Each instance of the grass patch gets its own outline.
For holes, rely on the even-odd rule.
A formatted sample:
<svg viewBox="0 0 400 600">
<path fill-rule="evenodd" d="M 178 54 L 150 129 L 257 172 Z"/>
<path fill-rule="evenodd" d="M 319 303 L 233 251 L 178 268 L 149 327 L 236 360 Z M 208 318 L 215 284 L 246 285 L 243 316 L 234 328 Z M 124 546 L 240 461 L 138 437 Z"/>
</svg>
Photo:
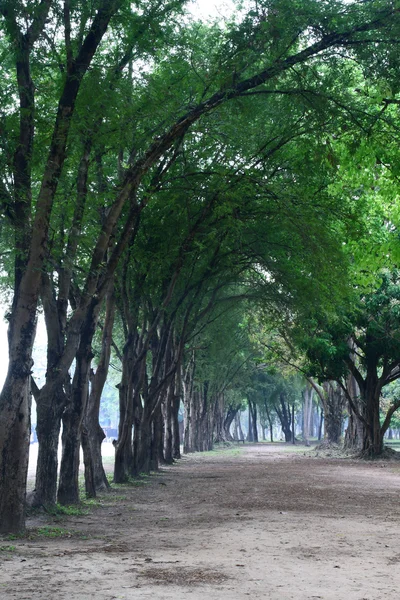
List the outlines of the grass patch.
<svg viewBox="0 0 400 600">
<path fill-rule="evenodd" d="M 49 538 L 53 539 L 55 538 L 72 537 L 73 533 L 68 530 L 62 528 L 49 526 L 44 526 L 37 529 L 32 532 L 34 536 Z"/>
<path fill-rule="evenodd" d="M 45 526 L 33 529 L 28 532 L 27 537 L 30 539 L 45 538 L 49 539 L 64 538 L 78 538 L 82 540 L 88 539 L 88 536 L 78 531 L 71 531 L 60 527 L 48 526 Z"/>
<path fill-rule="evenodd" d="M 140 487 L 148 484 L 149 482 L 141 476 L 137 478 L 128 478 L 130 479 L 126 482 L 127 483 L 121 484 L 123 486 L 134 487 Z"/>
<path fill-rule="evenodd" d="M 241 454 L 241 448 L 234 446 L 229 447 L 225 446 L 219 447 L 221 446 L 217 446 L 212 450 L 200 453 L 196 453 L 196 457 L 201 456 L 207 457 L 212 456 L 217 456 L 236 457 Z"/>
<path fill-rule="evenodd" d="M 21 533 L 17 534 L 10 534 L 3 536 L 3 539 L 9 541 L 15 541 L 17 540 L 22 539 L 27 536 L 26 535 L 25 533 Z"/>
<path fill-rule="evenodd" d="M 0 546 L 0 552 L 9 553 L 15 552 L 16 550 L 16 546 L 8 545 L 4 546 Z"/>
<path fill-rule="evenodd" d="M 53 516 L 77 516 L 88 515 L 90 511 L 84 507 L 83 502 L 82 505 L 77 505 L 65 506 L 58 504 L 51 508 L 46 511 Z"/>
<path fill-rule="evenodd" d="M 125 495 L 112 495 L 114 496 L 110 496 L 110 500 L 111 499 L 116 502 L 120 501 L 124 501 L 128 500 L 128 497 Z"/>
</svg>

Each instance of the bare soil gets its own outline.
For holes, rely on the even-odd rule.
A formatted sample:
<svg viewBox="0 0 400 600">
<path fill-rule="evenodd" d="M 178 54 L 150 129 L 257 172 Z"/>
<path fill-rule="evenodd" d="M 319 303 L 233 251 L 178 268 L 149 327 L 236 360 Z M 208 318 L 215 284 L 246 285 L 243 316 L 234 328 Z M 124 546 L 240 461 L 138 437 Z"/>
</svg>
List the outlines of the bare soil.
<svg viewBox="0 0 400 600">
<path fill-rule="evenodd" d="M 0 539 L 0 600 L 80 600 L 147 599 L 160 600 L 239 599 L 248 597 L 273 600 L 309 600 L 315 598 L 330 600 L 379 600 L 400 597 L 400 463 L 396 461 L 364 462 L 347 459 L 323 458 L 278 446 L 259 444 L 213 453 L 191 455 L 137 485 L 117 487 L 86 515 L 54 518 L 47 515 L 34 515 L 28 522 L 28 537 L 16 540 Z"/>
</svg>

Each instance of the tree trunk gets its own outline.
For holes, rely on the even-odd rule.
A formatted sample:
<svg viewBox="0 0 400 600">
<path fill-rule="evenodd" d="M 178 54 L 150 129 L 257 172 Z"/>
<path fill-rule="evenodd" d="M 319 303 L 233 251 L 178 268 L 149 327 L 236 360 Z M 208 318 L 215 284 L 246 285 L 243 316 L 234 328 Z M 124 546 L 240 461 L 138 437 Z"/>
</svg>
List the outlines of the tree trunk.
<svg viewBox="0 0 400 600">
<path fill-rule="evenodd" d="M 65 410 L 63 414 L 62 453 L 59 484 L 57 497 L 59 504 L 68 505 L 79 503 L 79 457 L 81 441 L 82 426 L 88 400 L 89 388 L 89 378 L 91 363 L 93 357 L 92 342 L 97 325 L 100 308 L 100 302 L 96 297 L 93 301 L 86 319 L 81 335 L 79 347 L 76 356 L 75 370 L 72 385 L 72 392 Z M 94 493 L 92 488 L 90 493 Z"/>
<path fill-rule="evenodd" d="M 163 411 L 164 431 L 164 460 L 166 464 L 173 464 L 173 412 L 174 394 L 175 382 L 173 382 L 169 387 L 162 406 Z"/>
<path fill-rule="evenodd" d="M 286 404 L 286 398 L 284 393 L 282 391 L 279 396 L 280 405 L 273 405 L 280 421 L 285 438 L 285 442 L 289 443 L 292 441 L 291 420 L 291 415 L 290 406 Z"/>
<path fill-rule="evenodd" d="M 314 390 L 311 386 L 307 386 L 303 394 L 304 403 L 303 406 L 303 435 L 304 441 L 306 446 L 310 446 L 309 438 L 310 434 L 310 420 L 312 411 L 313 397 Z"/>
<path fill-rule="evenodd" d="M 238 432 L 238 436 L 240 440 L 244 440 L 244 433 L 242 429 L 241 420 L 241 415 L 242 414 L 238 413 L 235 418 L 235 422 L 237 427 Z"/>
<path fill-rule="evenodd" d="M 85 467 L 85 486 L 87 494 L 93 494 L 93 486 L 95 492 L 104 492 L 111 488 L 104 470 L 101 449 L 105 434 L 99 423 L 101 397 L 108 373 L 111 351 L 112 332 L 113 328 L 115 312 L 115 298 L 113 288 L 113 280 L 111 280 L 109 289 L 106 299 L 106 312 L 102 335 L 101 352 L 97 366 L 96 373 L 91 372 L 90 379 L 91 387 L 83 423 L 82 440 L 82 444 Z M 86 483 L 86 478 L 93 480 Z"/>
<path fill-rule="evenodd" d="M 353 410 L 351 405 L 349 402 L 348 409 L 348 425 L 345 433 L 344 446 L 346 449 L 354 451 L 361 451 L 363 446 L 364 434 L 364 425 L 357 414 Z M 347 389 L 352 401 L 353 406 L 355 406 L 360 410 L 359 401 L 360 391 L 357 383 L 353 375 L 349 375 L 346 384 Z"/>
<path fill-rule="evenodd" d="M 254 433 L 252 421 L 252 414 L 250 406 L 251 402 L 248 398 L 248 426 L 247 441 L 249 442 L 253 442 L 254 440 Z"/>
<path fill-rule="evenodd" d="M 8 379 L 1 395 L 1 403 L 11 408 L 7 412 L 2 410 L 2 422 L 0 428 L 1 451 L 0 458 L 0 534 L 9 534 L 22 533 L 25 529 L 25 516 L 26 482 L 28 466 L 30 429 L 30 412 L 31 398 L 28 378 L 23 377 L 19 385 L 12 386 L 12 378 Z M 12 411 L 13 406 L 18 407 L 18 411 Z"/>
<path fill-rule="evenodd" d="M 151 452 L 150 471 L 156 471 L 159 469 L 159 465 L 165 463 L 164 456 L 164 441 L 163 422 L 161 405 L 161 401 L 157 399 L 152 419 L 152 437 Z"/>
<path fill-rule="evenodd" d="M 61 418 L 65 403 L 65 394 L 63 389 L 58 389 L 46 396 L 52 396 L 46 398 L 44 392 L 48 390 L 43 390 L 39 395 L 36 406 L 37 420 L 37 425 L 36 429 L 39 444 L 36 471 L 36 480 L 34 494 L 31 502 L 33 506 L 43 506 L 47 508 L 54 506 L 56 502 L 57 496 L 58 456 L 58 450 L 61 425 Z"/>
<path fill-rule="evenodd" d="M 180 432 L 179 415 L 181 396 L 181 371 L 180 366 L 177 370 L 174 392 L 172 400 L 172 416 L 173 455 L 173 459 L 181 459 L 180 444 Z"/>
<path fill-rule="evenodd" d="M 325 432 L 324 439 L 329 444 L 339 444 L 341 436 L 344 401 L 344 396 L 340 387 L 333 382 L 328 382 L 324 384 L 324 387 L 326 399 L 324 405 L 324 420 Z"/>
<path fill-rule="evenodd" d="M 322 437 L 323 428 L 324 416 L 324 411 L 322 406 L 321 404 L 320 411 L 320 416 L 318 432 L 318 441 L 321 441 Z"/>
<path fill-rule="evenodd" d="M 142 473 L 149 474 L 151 470 L 152 448 L 153 434 L 151 417 L 148 409 L 145 405 L 138 430 L 138 451 L 136 465 L 136 474 L 138 475 Z"/>
<path fill-rule="evenodd" d="M 296 442 L 295 431 L 295 408 L 293 403 L 291 413 L 292 435 L 292 442 L 293 446 Z"/>
<path fill-rule="evenodd" d="M 267 418 L 269 426 L 270 440 L 272 444 L 274 442 L 273 435 L 273 426 L 270 412 L 266 401 L 265 400 L 264 404 Z"/>
</svg>

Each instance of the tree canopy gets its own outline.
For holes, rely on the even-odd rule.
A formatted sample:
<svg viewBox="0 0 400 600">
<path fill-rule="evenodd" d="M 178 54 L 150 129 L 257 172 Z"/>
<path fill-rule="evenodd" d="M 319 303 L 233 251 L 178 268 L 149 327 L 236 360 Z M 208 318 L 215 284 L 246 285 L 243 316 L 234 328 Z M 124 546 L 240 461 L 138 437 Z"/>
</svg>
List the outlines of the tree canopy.
<svg viewBox="0 0 400 600">
<path fill-rule="evenodd" d="M 400 8 L 397 2 L 320 0 L 269 0 L 245 3 L 232 17 L 209 25 L 189 17 L 183 1 L 69 0 L 0 1 L 0 99 L 0 234 L 2 284 L 9 294 L 9 370 L 0 398 L 0 532 L 23 530 L 31 395 L 36 399 L 39 452 L 34 505 L 78 502 L 79 445 L 84 448 L 87 494 L 107 484 L 101 464 L 99 405 L 111 358 L 120 362 L 121 380 L 118 384 L 120 422 L 116 450 L 115 478 L 118 482 L 180 456 L 178 411 L 182 400 L 186 411 L 185 449 L 211 447 L 215 435 L 229 434 L 228 420 L 247 398 L 254 421 L 257 392 L 273 384 L 284 396 L 288 380 L 262 380 L 263 350 L 275 335 L 285 341 L 306 375 L 339 382 L 364 430 L 364 450 L 379 455 L 386 422 L 379 424 L 381 389 L 397 377 L 399 214 L 397 202 Z M 48 343 L 45 383 L 36 381 L 32 356 L 38 310 L 44 311 Z M 62 422 L 63 452 L 59 469 L 56 450 Z M 351 394 L 346 378 L 351 374 L 360 390 Z M 299 383 L 293 375 L 291 394 L 301 398 Z M 96 343 L 99 348 L 96 364 L 92 363 Z M 258 338 L 250 327 L 259 323 Z"/>
</svg>

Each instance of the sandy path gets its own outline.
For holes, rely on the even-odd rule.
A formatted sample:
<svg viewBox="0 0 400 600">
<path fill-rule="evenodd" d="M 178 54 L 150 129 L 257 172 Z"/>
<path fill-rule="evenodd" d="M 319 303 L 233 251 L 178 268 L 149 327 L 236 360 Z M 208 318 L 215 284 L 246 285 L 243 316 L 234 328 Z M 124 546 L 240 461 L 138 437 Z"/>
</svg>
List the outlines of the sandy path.
<svg viewBox="0 0 400 600">
<path fill-rule="evenodd" d="M 0 599 L 59 600 L 165 599 L 218 600 L 248 598 L 277 600 L 322 598 L 326 600 L 376 600 L 400 597 L 400 465 L 396 462 L 366 464 L 345 460 L 321 460 L 261 445 L 248 446 L 232 452 L 190 456 L 150 479 L 146 486 L 117 489 L 87 516 L 71 517 L 50 525 L 68 531 L 66 537 L 53 539 L 32 533 L 31 539 L 0 542 Z M 29 524 L 36 527 L 41 524 L 37 518 Z"/>
</svg>

